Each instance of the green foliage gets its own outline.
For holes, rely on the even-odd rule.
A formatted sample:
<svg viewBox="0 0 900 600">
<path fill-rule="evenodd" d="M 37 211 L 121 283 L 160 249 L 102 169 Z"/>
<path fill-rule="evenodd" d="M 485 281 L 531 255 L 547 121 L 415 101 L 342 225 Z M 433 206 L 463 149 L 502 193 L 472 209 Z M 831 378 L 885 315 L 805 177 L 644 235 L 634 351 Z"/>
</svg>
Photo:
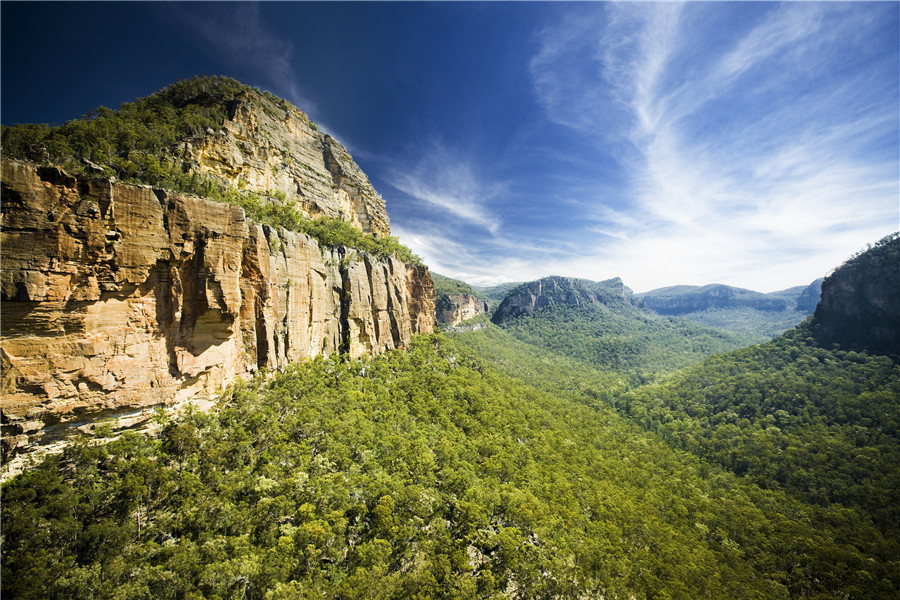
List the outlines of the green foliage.
<svg viewBox="0 0 900 600">
<path fill-rule="evenodd" d="M 417 337 L 409 353 L 397 351 L 368 360 L 317 359 L 235 389 L 211 413 L 189 413 L 177 422 L 165 422 L 158 438 L 130 435 L 102 447 L 80 443 L 3 486 L 2 590 L 5 597 L 30 598 L 447 598 L 562 598 L 591 597 L 650 599 L 739 598 L 893 598 L 897 593 L 896 546 L 849 509 L 831 510 L 808 506 L 777 491 L 766 491 L 679 452 L 605 408 L 586 407 L 575 394 L 545 392 L 502 375 L 445 337 Z"/>
<path fill-rule="evenodd" d="M 682 317 L 712 328 L 721 329 L 740 335 L 748 343 L 763 343 L 781 334 L 800 323 L 816 308 L 821 288 L 821 279 L 807 286 L 800 286 L 766 294 L 719 284 L 703 286 L 672 286 L 634 295 L 643 307 L 663 315 Z"/>
<path fill-rule="evenodd" d="M 327 247 L 343 246 L 360 250 L 381 258 L 394 257 L 408 264 L 422 264 L 422 259 L 408 248 L 400 243 L 397 237 L 378 237 L 363 232 L 346 222 L 334 218 L 322 217 L 311 219 L 285 202 L 283 196 L 267 197 L 257 193 L 235 190 L 231 188 L 224 191 L 217 191 L 212 185 L 206 192 L 206 197 L 239 206 L 244 209 L 249 219 L 258 223 L 304 233 L 317 240 L 320 245 Z"/>
<path fill-rule="evenodd" d="M 219 130 L 227 116 L 227 104 L 240 92 L 251 89 L 227 77 L 196 77 L 177 82 L 150 96 L 122 105 L 116 110 L 100 107 L 80 119 L 72 120 L 61 126 L 31 125 L 2 126 L 3 153 L 8 157 L 57 164 L 73 172 L 84 172 L 87 160 L 99 164 L 103 170 L 124 180 L 154 184 L 166 179 L 166 169 L 159 165 L 159 156 L 172 145 L 185 138 L 204 134 L 208 129 Z"/>
<path fill-rule="evenodd" d="M 443 276 L 432 272 L 431 275 L 434 283 L 436 296 L 446 296 L 458 294 L 466 294 L 481 297 L 471 286 L 462 281 Z"/>
<path fill-rule="evenodd" d="M 712 354 L 737 348 L 744 345 L 744 340 L 736 335 L 707 328 L 683 319 L 663 317 L 639 310 L 622 301 L 608 304 L 590 304 L 577 306 L 557 305 L 504 320 L 501 326 L 516 338 L 531 345 L 599 367 L 633 375 L 650 375 L 682 368 Z"/>
<path fill-rule="evenodd" d="M 711 328 L 727 331 L 737 335 L 747 344 L 764 343 L 781 334 L 805 320 L 808 315 L 796 310 L 773 311 L 756 309 L 748 307 L 734 307 L 730 308 L 711 308 L 700 311 L 681 314 L 681 318 L 687 319 Z"/>
<path fill-rule="evenodd" d="M 522 285 L 522 282 L 511 282 L 490 286 L 473 286 L 473 289 L 483 296 L 493 306 L 499 305 L 508 293 L 512 290 Z"/>
<path fill-rule="evenodd" d="M 819 348 L 806 325 L 766 344 L 712 357 L 658 385 L 642 387 L 616 399 L 614 404 L 624 413 L 677 446 L 708 459 L 767 488 L 785 490 L 807 501 L 827 507 L 841 505 L 859 509 L 895 539 L 900 529 L 900 433 L 900 367 L 886 357 Z"/>
</svg>

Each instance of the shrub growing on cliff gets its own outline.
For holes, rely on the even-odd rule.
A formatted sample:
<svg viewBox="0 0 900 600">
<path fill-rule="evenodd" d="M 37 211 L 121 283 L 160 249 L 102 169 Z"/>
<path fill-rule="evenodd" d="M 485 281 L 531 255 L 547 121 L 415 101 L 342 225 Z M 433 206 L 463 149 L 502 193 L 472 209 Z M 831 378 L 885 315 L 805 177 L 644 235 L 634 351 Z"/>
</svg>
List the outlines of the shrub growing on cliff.
<svg viewBox="0 0 900 600">
<path fill-rule="evenodd" d="M 256 193 L 229 189 L 221 193 L 212 192 L 207 196 L 243 207 L 249 219 L 258 223 L 304 233 L 317 240 L 322 247 L 342 246 L 360 250 L 381 258 L 394 257 L 408 264 L 422 264 L 422 259 L 400 243 L 396 237 L 378 237 L 363 232 L 348 223 L 335 218 L 321 217 L 310 219 L 284 201 L 284 197 L 272 199 Z"/>
<path fill-rule="evenodd" d="M 156 184 L 147 178 L 148 156 L 157 156 L 182 139 L 204 133 L 208 128 L 219 129 L 225 121 L 227 105 L 237 94 L 250 88 L 230 78 L 213 76 L 181 80 L 148 97 L 122 104 L 117 111 L 100 106 L 81 118 L 70 121 L 61 126 L 37 125 L 18 125 L 2 128 L 3 153 L 9 157 L 56 164 L 74 172 L 84 172 L 88 160 L 124 179 Z"/>
</svg>

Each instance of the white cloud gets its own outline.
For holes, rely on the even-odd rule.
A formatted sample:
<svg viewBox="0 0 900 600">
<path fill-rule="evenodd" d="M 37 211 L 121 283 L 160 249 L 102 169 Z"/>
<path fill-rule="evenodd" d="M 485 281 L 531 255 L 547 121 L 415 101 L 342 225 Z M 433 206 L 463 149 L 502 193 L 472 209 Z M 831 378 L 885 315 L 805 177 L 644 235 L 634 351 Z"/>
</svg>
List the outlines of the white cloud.
<svg viewBox="0 0 900 600">
<path fill-rule="evenodd" d="M 680 79 L 676 65 L 679 53 L 703 40 L 703 31 L 694 31 L 685 9 L 718 10 L 717 6 L 608 4 L 604 13 L 583 13 L 546 31 L 541 50 L 532 62 L 533 85 L 551 119 L 599 140 L 598 145 L 613 142 L 636 149 L 636 159 L 623 150 L 615 154 L 631 175 L 629 207 L 599 206 L 584 212 L 602 238 L 593 259 L 575 258 L 557 267 L 597 278 L 619 275 L 637 289 L 683 283 L 721 282 L 768 290 L 805 283 L 840 263 L 848 254 L 898 227 L 897 149 L 878 150 L 886 132 L 898 130 L 897 87 L 883 83 L 884 67 L 862 65 L 853 75 L 831 76 L 828 66 L 839 59 L 834 40 L 862 37 L 860 29 L 874 22 L 871 16 L 823 5 L 798 3 L 774 7 L 753 27 L 707 64 L 693 63 Z M 804 93 L 798 80 L 819 77 Z M 721 102 L 749 102 L 723 109 Z M 707 119 L 707 111 L 717 111 L 717 119 Z"/>
<path fill-rule="evenodd" d="M 421 159 L 413 166 L 396 166 L 388 176 L 389 185 L 440 211 L 437 219 L 452 217 L 460 221 L 475 225 L 495 234 L 500 226 L 500 220 L 490 209 L 491 201 L 502 195 L 506 187 L 500 183 L 486 181 L 478 175 L 471 162 L 439 143 L 434 143 L 421 153 Z"/>
</svg>

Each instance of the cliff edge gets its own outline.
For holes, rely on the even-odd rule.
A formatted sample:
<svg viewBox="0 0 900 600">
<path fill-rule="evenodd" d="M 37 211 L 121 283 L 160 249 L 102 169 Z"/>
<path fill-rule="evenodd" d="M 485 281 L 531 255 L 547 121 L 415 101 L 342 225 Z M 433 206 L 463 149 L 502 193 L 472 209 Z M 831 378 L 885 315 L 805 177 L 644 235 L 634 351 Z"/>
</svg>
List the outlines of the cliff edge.
<svg viewBox="0 0 900 600">
<path fill-rule="evenodd" d="M 855 256 L 836 269 L 822 284 L 821 298 L 814 314 L 813 333 L 821 344 L 836 344 L 846 350 L 858 350 L 889 355 L 900 360 L 900 234 L 895 233 L 885 237 L 868 250 Z"/>
</svg>

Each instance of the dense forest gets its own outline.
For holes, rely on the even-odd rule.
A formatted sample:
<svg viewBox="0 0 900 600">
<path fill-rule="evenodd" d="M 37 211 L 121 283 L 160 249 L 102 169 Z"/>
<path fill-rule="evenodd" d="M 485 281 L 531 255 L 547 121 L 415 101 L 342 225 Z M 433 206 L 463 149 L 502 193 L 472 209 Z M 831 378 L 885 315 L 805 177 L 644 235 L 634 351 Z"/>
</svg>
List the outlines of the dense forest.
<svg viewBox="0 0 900 600">
<path fill-rule="evenodd" d="M 117 110 L 101 107 L 82 117 L 58 126 L 41 124 L 2 125 L 2 145 L 4 157 L 60 166 L 70 172 L 90 176 L 115 177 L 124 182 L 146 184 L 241 206 L 251 221 L 304 233 L 316 239 L 324 246 L 343 246 L 359 249 L 381 257 L 394 256 L 407 263 L 422 264 L 421 259 L 394 237 L 376 237 L 365 234 L 344 221 L 326 217 L 308 218 L 279 192 L 264 194 L 233 188 L 222 182 L 194 171 L 186 172 L 179 161 L 169 156 L 172 147 L 181 140 L 219 130 L 228 117 L 229 104 L 241 93 L 252 91 L 279 107 L 288 108 L 288 102 L 267 92 L 261 92 L 227 77 L 208 76 L 182 80 L 138 101 L 123 103 Z"/>
<path fill-rule="evenodd" d="M 658 385 L 645 386 L 616 398 L 614 405 L 624 414 L 677 445 L 770 489 L 783 489 L 807 501 L 824 506 L 837 505 L 859 509 L 895 539 L 900 531 L 900 404 L 900 367 L 887 357 L 820 348 L 810 334 L 808 324 L 769 343 L 710 358 Z"/>
<path fill-rule="evenodd" d="M 126 433 L 108 444 L 85 438 L 2 486 L 2 592 L 15 598 L 575 598 L 895 598 L 900 592 L 900 474 L 900 366 L 894 357 L 861 351 L 828 339 L 827 310 L 769 343 L 721 353 L 741 340 L 680 319 L 649 314 L 610 296 L 604 304 L 557 305 L 491 323 L 481 315 L 479 329 L 417 337 L 411 349 L 365 359 L 319 358 L 234 387 L 207 413 L 191 411 L 174 420 L 159 413 L 157 435 Z M 889 255 L 900 242 L 895 236 L 872 250 Z M 862 263 L 857 256 L 833 274 L 839 279 Z"/>
<path fill-rule="evenodd" d="M 805 503 L 779 490 L 768 490 L 667 444 L 657 435 L 618 415 L 609 404 L 586 405 L 577 394 L 543 390 L 506 376 L 452 340 L 436 335 L 419 337 L 409 352 L 397 351 L 366 360 L 316 359 L 269 379 L 261 377 L 228 393 L 209 413 L 190 412 L 176 422 L 161 417 L 158 437 L 126 434 L 105 446 L 82 442 L 6 484 L 3 490 L 3 594 L 18 598 L 500 598 L 816 598 L 894 598 L 898 592 L 897 545 L 854 509 Z"/>
<path fill-rule="evenodd" d="M 624 302 L 615 303 L 578 305 L 557 305 L 531 313 L 503 320 L 501 327 L 520 341 L 597 366 L 629 374 L 637 382 L 645 381 L 659 373 L 675 370 L 689 365 L 710 354 L 723 352 L 746 345 L 746 339 L 740 335 L 706 327 L 684 319 L 659 316 L 636 308 Z"/>
<path fill-rule="evenodd" d="M 469 294 L 478 297 L 483 297 L 480 293 L 476 292 L 473 288 L 464 282 L 432 272 L 431 275 L 434 283 L 436 296 L 448 296 L 458 294 Z"/>
<path fill-rule="evenodd" d="M 711 308 L 682 315 L 681 318 L 687 319 L 713 329 L 723 330 L 735 334 L 748 343 L 763 343 L 783 333 L 787 330 L 802 323 L 809 315 L 795 310 L 775 311 L 763 311 L 748 307 L 732 307 L 730 308 Z"/>
</svg>

